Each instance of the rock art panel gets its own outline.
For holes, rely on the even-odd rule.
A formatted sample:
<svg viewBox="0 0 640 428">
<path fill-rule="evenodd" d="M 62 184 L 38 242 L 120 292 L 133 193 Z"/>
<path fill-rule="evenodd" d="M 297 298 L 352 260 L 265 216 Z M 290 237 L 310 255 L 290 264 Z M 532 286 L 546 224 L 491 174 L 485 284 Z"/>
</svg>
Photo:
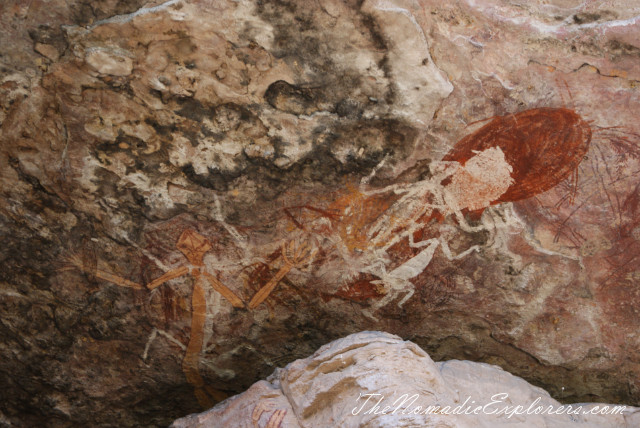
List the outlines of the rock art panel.
<svg viewBox="0 0 640 428">
<path fill-rule="evenodd" d="M 221 393 L 207 386 L 199 371 L 200 355 L 203 351 L 206 317 L 213 310 L 208 310 L 203 281 L 203 277 L 212 288 L 229 302 L 235 308 L 246 308 L 253 309 L 262 303 L 291 269 L 302 264 L 314 255 L 308 246 L 297 246 L 294 241 L 282 246 L 281 256 L 284 262 L 280 269 L 253 297 L 247 305 L 231 290 L 223 284 L 213 275 L 202 268 L 204 266 L 203 257 L 212 247 L 207 239 L 195 231 L 187 229 L 180 236 L 176 246 L 188 260 L 191 265 L 174 268 L 143 286 L 97 267 L 97 263 L 91 264 L 86 262 L 82 254 L 69 257 L 67 269 L 76 269 L 102 280 L 124 287 L 153 290 L 167 282 L 185 275 L 191 276 L 193 283 L 191 306 L 191 319 L 190 334 L 182 364 L 183 371 L 188 382 L 194 386 L 198 402 L 205 408 L 210 407 L 217 401 Z M 156 329 L 149 340 L 153 340 L 157 335 Z"/>
<path fill-rule="evenodd" d="M 0 420 L 13 425 L 159 426 L 245 390 L 280 366 L 312 354 L 319 346 L 359 330 L 384 330 L 414 341 L 436 360 L 463 359 L 495 364 L 547 390 L 559 401 L 639 404 L 640 393 L 638 194 L 640 163 L 638 28 L 639 7 L 629 2 L 589 2 L 427 1 L 114 1 L 9 1 L 0 6 L 0 234 L 0 322 Z M 285 425 L 297 413 L 275 398 L 242 414 L 248 426 Z"/>
</svg>

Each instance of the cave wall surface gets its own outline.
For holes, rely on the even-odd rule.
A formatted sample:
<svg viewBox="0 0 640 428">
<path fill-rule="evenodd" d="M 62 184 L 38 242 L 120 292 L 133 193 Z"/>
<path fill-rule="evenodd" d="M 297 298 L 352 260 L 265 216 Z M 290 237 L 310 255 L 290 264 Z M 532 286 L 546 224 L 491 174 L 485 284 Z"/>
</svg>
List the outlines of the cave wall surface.
<svg viewBox="0 0 640 428">
<path fill-rule="evenodd" d="M 160 1 L 10 0 L 0 4 L 0 357 L 0 423 L 9 426 L 162 426 L 241 391 L 286 363 L 307 356 L 328 341 L 362 330 L 383 330 L 419 344 L 435 361 L 454 358 L 491 363 L 544 388 L 560 401 L 640 404 L 640 120 L 640 4 L 633 1 L 386 0 L 360 1 Z"/>
</svg>

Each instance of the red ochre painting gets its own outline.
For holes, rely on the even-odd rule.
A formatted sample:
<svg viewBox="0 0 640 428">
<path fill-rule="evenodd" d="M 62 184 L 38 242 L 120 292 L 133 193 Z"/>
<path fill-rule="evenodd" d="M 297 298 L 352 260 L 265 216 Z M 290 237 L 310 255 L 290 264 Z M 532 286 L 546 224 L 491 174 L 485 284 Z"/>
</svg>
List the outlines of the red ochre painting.
<svg viewBox="0 0 640 428">
<path fill-rule="evenodd" d="M 0 84 L 0 319 L 0 383 L 0 424 L 39 426 L 161 426 L 242 391 L 282 367 L 337 339 L 364 330 L 385 331 L 416 343 L 436 361 L 459 359 L 492 363 L 543 388 L 560 401 L 640 404 L 640 120 L 639 8 L 623 2 L 553 2 L 394 0 L 153 1 L 10 0 L 1 3 Z M 276 400 L 249 410 L 241 425 L 284 427 L 296 411 Z"/>
<path fill-rule="evenodd" d="M 472 233 L 491 230 L 489 226 L 477 221 L 484 210 L 493 205 L 531 198 L 552 188 L 568 178 L 576 187 L 578 166 L 588 152 L 592 136 L 592 127 L 574 111 L 566 108 L 537 108 L 488 119 L 482 127 L 463 138 L 439 161 L 431 163 L 429 178 L 411 183 L 401 183 L 382 188 L 373 188 L 366 184 L 347 186 L 347 192 L 339 195 L 325 207 L 306 205 L 283 208 L 282 222 L 288 225 L 291 239 L 260 259 L 270 261 L 249 264 L 243 290 L 234 292 L 205 268 L 204 257 L 213 248 L 206 237 L 191 229 L 183 230 L 175 246 L 190 263 L 171 269 L 144 286 L 100 267 L 86 263 L 81 255 L 69 257 L 70 266 L 97 278 L 124 287 L 151 291 L 172 280 L 185 276 L 192 277 L 190 312 L 191 324 L 182 364 L 187 381 L 194 387 L 196 396 L 203 407 L 209 407 L 225 395 L 206 384 L 199 370 L 200 358 L 205 346 L 204 340 L 206 317 L 214 315 L 215 308 L 208 308 L 204 287 L 209 286 L 231 306 L 244 311 L 256 311 L 292 269 L 321 265 L 331 254 L 338 255 L 351 270 L 335 293 L 323 297 L 351 300 L 368 304 L 362 311 L 374 321 L 376 311 L 394 301 L 400 307 L 414 295 L 415 286 L 411 281 L 428 270 L 429 264 L 438 248 L 448 260 L 458 260 L 481 248 L 475 244 L 455 255 L 449 247 L 446 236 L 429 236 L 434 229 L 429 225 L 453 217 L 460 230 Z M 447 289 L 444 285 L 427 298 L 445 303 Z M 227 224 L 232 236 L 241 235 Z M 155 329 L 151 341 L 158 335 Z"/>
</svg>

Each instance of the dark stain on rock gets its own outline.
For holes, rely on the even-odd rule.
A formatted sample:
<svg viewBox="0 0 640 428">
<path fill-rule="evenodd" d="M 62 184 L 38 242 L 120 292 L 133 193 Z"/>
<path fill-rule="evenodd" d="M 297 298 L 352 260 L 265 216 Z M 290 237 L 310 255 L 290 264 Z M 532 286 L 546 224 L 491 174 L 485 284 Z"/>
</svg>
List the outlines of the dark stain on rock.
<svg viewBox="0 0 640 428">
<path fill-rule="evenodd" d="M 304 9 L 297 9 L 287 2 L 275 1 L 262 1 L 257 4 L 256 10 L 261 18 L 274 27 L 274 47 L 271 52 L 274 57 L 283 59 L 295 70 L 305 70 L 300 80 L 305 82 L 305 88 L 313 87 L 313 97 L 308 93 L 290 93 L 286 98 L 292 103 L 288 108 L 300 112 L 294 114 L 308 114 L 314 110 L 333 110 L 340 101 L 347 99 L 356 100 L 363 105 L 367 104 L 368 97 L 387 99 L 388 93 L 363 93 L 363 89 L 361 71 L 340 64 L 335 60 L 341 55 L 351 53 L 354 48 L 330 30 L 331 18 L 317 5 L 308 4 Z M 386 44 L 373 18 L 365 15 L 354 9 L 349 9 L 355 25 L 352 33 L 362 35 L 364 43 L 368 42 L 379 52 L 377 61 L 382 61 L 386 51 Z M 300 82 L 292 82 L 291 86 L 300 85 Z M 383 72 L 388 73 L 386 67 Z"/>
<path fill-rule="evenodd" d="M 584 24 L 593 22 L 598 21 L 601 17 L 601 15 L 596 13 L 581 13 L 573 16 L 573 19 L 574 23 L 579 24 Z"/>
<path fill-rule="evenodd" d="M 342 117 L 346 117 L 350 119 L 358 119 L 362 116 L 364 109 L 362 105 L 358 101 L 351 99 L 347 98 L 342 100 L 337 104 L 335 108 L 335 112 L 338 116 Z"/>
<path fill-rule="evenodd" d="M 37 203 L 34 199 L 31 207 L 36 208 L 36 212 L 40 212 L 46 207 L 57 213 L 62 213 L 67 212 L 68 208 L 66 204 L 58 195 L 53 192 L 48 190 L 43 186 L 38 178 L 24 171 L 18 159 L 14 157 L 9 157 L 9 164 L 14 170 L 17 173 L 20 180 L 29 184 L 32 188 L 37 198 Z"/>
<path fill-rule="evenodd" d="M 159 135 L 167 137 L 171 135 L 171 133 L 176 131 L 177 128 L 175 124 L 169 125 L 161 125 L 151 117 L 148 117 L 145 119 L 145 123 L 151 126 Z"/>
<path fill-rule="evenodd" d="M 51 45 L 55 47 L 59 54 L 63 53 L 67 49 L 68 45 L 64 34 L 61 28 L 52 27 L 46 24 L 42 24 L 29 30 L 28 33 L 33 42 L 47 45 Z"/>
<path fill-rule="evenodd" d="M 119 0 L 107 2 L 95 2 L 88 0 L 82 0 L 74 5 L 73 12 L 73 20 L 78 25 L 86 25 L 92 23 L 93 21 L 105 19 L 113 16 L 127 14 L 134 12 L 142 7 L 147 2 L 144 0 Z"/>
<path fill-rule="evenodd" d="M 209 175 L 197 174 L 191 164 L 187 164 L 181 168 L 183 174 L 192 182 L 200 186 L 222 192 L 227 191 L 229 187 L 229 183 L 239 176 L 241 174 L 235 173 L 226 173 L 212 168 L 208 168 Z"/>
<path fill-rule="evenodd" d="M 115 76 L 105 75 L 98 78 L 111 90 L 117 93 L 126 94 L 130 98 L 135 98 L 136 96 L 133 90 L 130 85 L 130 77 L 126 76 Z"/>
<path fill-rule="evenodd" d="M 604 10 L 597 13 L 591 13 L 587 12 L 575 14 L 572 18 L 574 23 L 579 25 L 586 24 L 594 22 L 601 20 L 614 19 L 617 17 L 617 14 L 611 11 Z"/>
<path fill-rule="evenodd" d="M 285 112 L 297 115 L 309 115 L 320 110 L 317 104 L 317 100 L 318 96 L 317 91 L 309 88 L 304 88 L 294 85 L 282 80 L 278 80 L 270 85 L 265 93 L 264 98 L 272 107 Z"/>
<path fill-rule="evenodd" d="M 615 39 L 608 42 L 607 47 L 608 52 L 610 53 L 614 60 L 618 59 L 625 56 L 640 57 L 640 48 L 634 45 Z"/>
<path fill-rule="evenodd" d="M 210 106 L 205 106 L 199 101 L 193 98 L 184 98 L 178 100 L 181 108 L 174 112 L 179 115 L 197 122 L 200 122 L 203 118 L 208 117 L 212 117 L 215 113 L 215 109 Z"/>
<path fill-rule="evenodd" d="M 213 122 L 219 132 L 226 132 L 236 130 L 241 127 L 245 129 L 253 127 L 262 127 L 263 129 L 262 135 L 266 135 L 266 129 L 258 117 L 248 109 L 240 105 L 233 103 L 226 103 L 216 106 L 214 109 L 214 113 Z"/>
<path fill-rule="evenodd" d="M 343 185 L 347 176 L 362 176 L 368 174 L 385 156 L 400 157 L 406 155 L 412 146 L 412 142 L 417 136 L 416 130 L 397 120 L 381 120 L 361 121 L 348 121 L 331 129 L 318 129 L 312 142 L 313 148 L 306 156 L 286 168 L 280 168 L 270 160 L 258 157 L 250 157 L 243 154 L 236 164 L 237 168 L 232 171 L 222 171 L 210 167 L 208 174 L 197 174 L 191 164 L 182 167 L 181 171 L 190 181 L 198 185 L 218 191 L 225 191 L 233 187 L 233 181 L 240 177 L 252 180 L 260 186 L 259 201 L 270 201 L 291 187 L 291 183 L 317 183 L 331 187 Z M 240 106 L 230 105 L 215 107 L 214 123 L 224 118 L 230 130 L 243 128 L 246 135 L 266 135 L 266 128 L 254 114 Z M 284 142 L 274 136 L 270 140 L 277 153 L 282 154 Z M 229 120 L 229 114 L 220 114 L 223 110 L 238 115 L 237 122 Z"/>
<path fill-rule="evenodd" d="M 0 280 L 4 282 L 18 286 L 20 290 L 26 293 L 32 288 L 46 290 L 50 288 L 49 278 L 53 274 L 55 267 L 51 262 L 59 252 L 58 246 L 61 244 L 54 239 L 49 240 L 34 235 L 27 225 L 16 222 L 12 226 L 18 236 L 22 235 L 22 239 L 10 238 L 3 239 L 0 255 L 0 263 L 3 267 L 0 271 Z"/>
<path fill-rule="evenodd" d="M 376 20 L 371 15 L 363 13 L 359 13 L 360 21 L 364 27 L 368 30 L 370 39 L 373 41 L 375 48 L 381 51 L 388 51 L 388 45 Z"/>
<path fill-rule="evenodd" d="M 133 188 L 120 186 L 121 177 L 116 174 L 104 168 L 97 168 L 94 173 L 96 178 L 95 182 L 98 186 L 96 193 L 96 199 L 105 200 L 111 199 L 118 200 L 118 208 L 122 214 L 125 214 L 131 223 L 122 226 L 124 233 L 128 236 L 130 240 L 137 241 L 142 231 L 142 226 L 145 221 L 145 216 L 148 216 L 150 209 L 146 204 L 144 197 L 141 196 L 137 190 Z M 129 245 L 129 242 L 120 242 L 125 245 Z"/>
<path fill-rule="evenodd" d="M 115 153 L 125 153 L 133 160 L 132 165 L 127 165 L 125 169 L 125 174 L 129 174 L 137 172 L 143 172 L 150 176 L 157 175 L 159 166 L 168 162 L 168 152 L 166 147 L 169 143 L 165 141 L 160 141 L 160 147 L 151 151 L 148 143 L 138 138 L 120 131 L 114 142 L 100 142 L 95 147 L 95 152 L 94 156 L 104 165 L 110 165 L 111 162 L 110 157 Z"/>
<path fill-rule="evenodd" d="M 318 71 L 329 71 L 328 66 L 333 65 L 327 63 L 326 52 L 327 47 L 323 47 L 313 19 L 315 8 L 311 7 L 296 12 L 296 4 L 281 0 L 266 1 L 258 1 L 256 5 L 256 11 L 263 19 L 274 26 L 274 50 L 272 54 L 277 58 L 283 58 L 294 55 L 305 62 L 303 63 Z"/>
</svg>

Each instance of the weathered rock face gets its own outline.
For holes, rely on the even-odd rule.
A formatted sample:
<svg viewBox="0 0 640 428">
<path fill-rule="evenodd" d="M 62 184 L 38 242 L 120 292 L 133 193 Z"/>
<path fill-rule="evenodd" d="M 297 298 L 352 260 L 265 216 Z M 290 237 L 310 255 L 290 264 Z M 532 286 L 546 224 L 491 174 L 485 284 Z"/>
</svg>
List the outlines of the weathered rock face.
<svg viewBox="0 0 640 428">
<path fill-rule="evenodd" d="M 0 86 L 1 157 L 0 164 L 1 297 L 0 421 L 15 425 L 162 425 L 244 390 L 279 366 L 309 354 L 327 341 L 366 329 L 385 330 L 413 340 L 436 360 L 456 358 L 493 363 L 546 389 L 558 400 L 640 403 L 640 287 L 638 82 L 640 78 L 638 35 L 640 6 L 626 0 L 599 4 L 562 0 L 521 3 L 506 1 L 278 1 L 35 1 L 2 3 Z"/>
<path fill-rule="evenodd" d="M 311 356 L 294 362 L 282 369 L 278 368 L 270 377 L 255 384 L 244 393 L 230 398 L 206 412 L 179 419 L 172 424 L 172 428 L 243 427 L 279 427 L 284 428 L 337 426 L 342 427 L 422 427 L 447 428 L 524 426 L 529 427 L 573 427 L 614 428 L 636 427 L 640 421 L 640 409 L 626 406 L 613 410 L 614 406 L 586 403 L 563 406 L 545 391 L 492 365 L 456 360 L 436 363 L 418 346 L 393 335 L 377 332 L 361 332 L 335 341 L 322 347 Z"/>
</svg>

